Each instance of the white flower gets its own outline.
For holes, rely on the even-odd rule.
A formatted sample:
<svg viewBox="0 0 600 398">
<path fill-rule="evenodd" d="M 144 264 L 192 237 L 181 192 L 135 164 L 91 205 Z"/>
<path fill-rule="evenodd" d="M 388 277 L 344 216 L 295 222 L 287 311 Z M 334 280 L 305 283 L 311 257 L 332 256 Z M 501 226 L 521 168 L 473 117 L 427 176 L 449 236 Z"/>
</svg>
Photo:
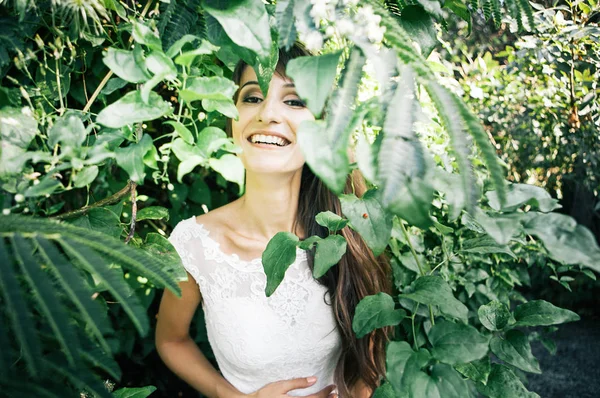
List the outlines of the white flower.
<svg viewBox="0 0 600 398">
<path fill-rule="evenodd" d="M 303 41 L 304 41 L 307 49 L 313 51 L 317 51 L 321 49 L 323 45 L 323 38 L 319 32 L 317 31 L 311 31 L 305 36 Z"/>
<path fill-rule="evenodd" d="M 369 40 L 373 43 L 379 43 L 383 40 L 384 34 L 386 30 L 385 27 L 381 27 L 377 25 L 372 25 L 367 28 L 367 35 Z"/>
<path fill-rule="evenodd" d="M 328 26 L 325 32 L 327 37 L 331 37 L 334 36 L 335 32 L 335 28 L 332 26 Z"/>
<path fill-rule="evenodd" d="M 20 203 L 24 201 L 25 199 L 24 195 L 19 193 L 15 195 L 14 200 L 18 203 Z"/>
<path fill-rule="evenodd" d="M 341 19 L 336 23 L 336 27 L 341 36 L 345 36 L 349 35 L 355 31 L 355 27 L 353 22 L 349 19 Z"/>
</svg>

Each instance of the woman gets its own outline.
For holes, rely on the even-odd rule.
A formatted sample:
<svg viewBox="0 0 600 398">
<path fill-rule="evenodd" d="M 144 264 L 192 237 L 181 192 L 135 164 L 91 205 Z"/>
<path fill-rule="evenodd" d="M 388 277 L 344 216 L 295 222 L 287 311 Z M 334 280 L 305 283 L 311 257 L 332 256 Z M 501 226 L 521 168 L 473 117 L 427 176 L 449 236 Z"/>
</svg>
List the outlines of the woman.
<svg viewBox="0 0 600 398">
<path fill-rule="evenodd" d="M 288 52 L 281 51 L 277 71 L 271 80 L 267 97 L 263 96 L 253 69 L 241 61 L 234 72 L 234 80 L 239 87 L 234 99 L 239 115 L 238 121 L 228 120 L 228 131 L 242 150 L 240 157 L 246 169 L 246 192 L 240 199 L 205 214 L 180 222 L 171 234 L 171 240 L 181 257 L 188 274 L 188 281 L 181 283 L 182 297 L 178 298 L 168 291 L 164 293 L 159 310 L 155 344 L 162 359 L 180 377 L 208 397 L 266 397 L 304 396 L 316 398 L 335 396 L 359 398 L 371 396 L 385 370 L 383 354 L 387 337 L 382 329 L 357 340 L 352 330 L 352 319 L 356 305 L 364 296 L 389 290 L 389 267 L 385 257 L 375 258 L 359 235 L 348 227 L 340 231 L 348 243 L 347 254 L 318 281 L 311 274 L 314 253 L 298 250 L 296 262 L 290 266 L 282 283 L 271 297 L 265 297 L 266 278 L 259 260 L 269 240 L 279 231 L 293 232 L 302 239 L 314 235 L 327 236 L 327 230 L 315 223 L 315 215 L 327 209 L 341 215 L 339 199 L 325 187 L 305 164 L 295 136 L 300 122 L 315 119 L 297 94 L 292 81 L 284 73 L 289 59 L 310 54 L 300 45 L 296 45 Z M 189 326 L 196 309 L 201 302 L 205 313 L 209 340 L 223 376 L 211 366 L 189 335 Z M 356 171 L 347 181 L 346 192 L 361 196 L 365 189 L 364 181 Z"/>
</svg>

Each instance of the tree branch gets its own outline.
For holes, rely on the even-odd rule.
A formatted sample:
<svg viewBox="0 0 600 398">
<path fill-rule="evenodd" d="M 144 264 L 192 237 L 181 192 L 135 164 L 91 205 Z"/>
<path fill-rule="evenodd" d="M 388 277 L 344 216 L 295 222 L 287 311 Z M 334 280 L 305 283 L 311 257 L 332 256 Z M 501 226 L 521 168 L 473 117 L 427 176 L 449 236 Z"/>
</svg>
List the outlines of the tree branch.
<svg viewBox="0 0 600 398">
<path fill-rule="evenodd" d="M 50 217 L 56 219 L 63 220 L 76 217 L 81 216 L 88 213 L 91 209 L 111 205 L 117 203 L 124 197 L 134 190 L 136 185 L 133 181 L 129 181 L 127 185 L 123 188 L 114 194 L 110 196 L 92 204 L 88 206 L 85 206 L 79 209 L 67 212 L 56 216 Z"/>
</svg>

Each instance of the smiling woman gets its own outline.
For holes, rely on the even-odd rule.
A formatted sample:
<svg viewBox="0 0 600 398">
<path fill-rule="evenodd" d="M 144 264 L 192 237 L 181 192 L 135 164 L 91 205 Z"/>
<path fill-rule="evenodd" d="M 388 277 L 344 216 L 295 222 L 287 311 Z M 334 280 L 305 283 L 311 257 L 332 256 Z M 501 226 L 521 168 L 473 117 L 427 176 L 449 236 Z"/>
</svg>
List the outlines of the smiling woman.
<svg viewBox="0 0 600 398">
<path fill-rule="evenodd" d="M 240 116 L 237 120 L 228 120 L 227 131 L 242 149 L 240 156 L 246 170 L 246 193 L 236 201 L 203 215 L 179 222 L 170 238 L 181 257 L 188 274 L 188 282 L 181 283 L 182 293 L 181 300 L 166 290 L 162 300 L 157 323 L 156 342 L 159 353 L 167 365 L 185 381 L 208 397 L 277 397 L 294 396 L 317 397 L 370 397 L 384 373 L 384 349 L 389 330 L 384 327 L 358 339 L 352 329 L 352 319 L 358 302 L 366 296 L 389 290 L 389 264 L 384 256 L 375 257 L 357 232 L 346 227 L 340 230 L 348 248 L 340 261 L 317 280 L 313 276 L 315 250 L 297 250 L 296 261 L 289 267 L 278 289 L 269 298 L 264 294 L 267 280 L 260 258 L 270 240 L 280 231 L 290 232 L 302 240 L 310 236 L 328 237 L 329 231 L 314 220 L 318 213 L 328 211 L 341 215 L 340 200 L 315 175 L 306 164 L 296 135 L 301 122 L 316 119 L 297 93 L 293 82 L 284 72 L 290 59 L 310 55 L 302 46 L 296 45 L 287 52 L 281 51 L 276 72 L 271 79 L 267 96 L 262 92 L 254 69 L 241 62 L 234 71 L 234 82 L 240 87 L 233 98 Z M 189 325 L 199 303 L 204 308 L 209 340 L 219 366 L 220 374 L 212 367 L 189 336 Z M 356 172 L 349 175 L 344 192 L 361 196 L 365 191 L 364 179 Z"/>
</svg>

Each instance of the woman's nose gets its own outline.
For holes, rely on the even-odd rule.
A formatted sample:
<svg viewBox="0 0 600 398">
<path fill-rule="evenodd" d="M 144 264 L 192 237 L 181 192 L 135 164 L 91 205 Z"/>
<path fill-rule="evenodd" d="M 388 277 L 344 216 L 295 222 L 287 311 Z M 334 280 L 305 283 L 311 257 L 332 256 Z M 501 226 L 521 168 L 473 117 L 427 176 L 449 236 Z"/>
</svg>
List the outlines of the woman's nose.
<svg viewBox="0 0 600 398">
<path fill-rule="evenodd" d="M 269 124 L 272 123 L 281 123 L 281 115 L 276 103 L 277 102 L 268 98 L 262 102 L 260 107 L 257 113 L 257 121 Z"/>
</svg>

